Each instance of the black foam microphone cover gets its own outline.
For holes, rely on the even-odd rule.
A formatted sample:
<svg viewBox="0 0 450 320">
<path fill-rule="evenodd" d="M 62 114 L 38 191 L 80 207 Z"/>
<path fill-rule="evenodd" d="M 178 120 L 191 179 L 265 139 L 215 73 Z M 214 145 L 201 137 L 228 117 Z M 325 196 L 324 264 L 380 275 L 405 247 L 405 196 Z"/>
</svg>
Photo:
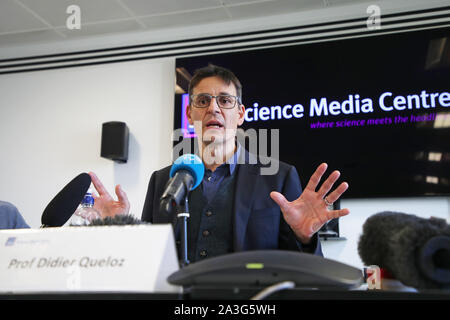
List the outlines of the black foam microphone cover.
<svg viewBox="0 0 450 320">
<path fill-rule="evenodd" d="M 363 226 L 363 231 L 358 244 L 358 252 L 365 265 L 375 265 L 385 269 L 405 285 L 420 289 L 435 289 L 448 288 L 450 284 L 450 227 L 444 219 L 432 218 L 426 219 L 410 214 L 387 211 L 375 214 L 368 218 Z"/>
<path fill-rule="evenodd" d="M 70 218 L 78 207 L 89 188 L 91 183 L 91 178 L 89 174 L 85 173 L 81 173 L 68 183 L 51 201 L 47 206 L 44 211 L 41 218 L 42 226 L 45 227 L 59 227 L 65 224 Z"/>
<path fill-rule="evenodd" d="M 138 219 L 132 215 L 128 214 L 127 215 L 121 214 L 122 215 L 117 215 L 113 217 L 108 217 L 101 219 L 96 219 L 92 220 L 90 224 L 87 226 L 110 226 L 129 225 L 133 225 L 148 224 Z"/>
</svg>

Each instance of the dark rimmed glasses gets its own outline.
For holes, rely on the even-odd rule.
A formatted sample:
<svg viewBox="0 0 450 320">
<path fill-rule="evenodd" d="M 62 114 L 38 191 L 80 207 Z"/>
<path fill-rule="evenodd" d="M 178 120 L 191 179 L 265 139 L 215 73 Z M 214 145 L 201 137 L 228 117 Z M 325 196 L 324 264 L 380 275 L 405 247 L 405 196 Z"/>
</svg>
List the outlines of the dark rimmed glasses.
<svg viewBox="0 0 450 320">
<path fill-rule="evenodd" d="M 212 98 L 215 98 L 218 106 L 223 109 L 230 109 L 234 108 L 239 100 L 237 96 L 222 94 L 216 96 L 208 94 L 196 94 L 190 96 L 191 102 L 194 107 L 201 108 L 206 108 L 210 105 Z"/>
</svg>

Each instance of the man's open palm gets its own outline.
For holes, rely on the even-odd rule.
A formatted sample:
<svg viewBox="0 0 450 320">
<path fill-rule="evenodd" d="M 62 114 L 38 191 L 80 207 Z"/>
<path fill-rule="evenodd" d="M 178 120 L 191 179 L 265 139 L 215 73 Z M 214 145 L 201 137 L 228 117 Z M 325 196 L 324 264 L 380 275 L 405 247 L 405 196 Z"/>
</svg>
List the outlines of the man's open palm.
<svg viewBox="0 0 450 320">
<path fill-rule="evenodd" d="M 327 163 L 322 163 L 315 171 L 299 198 L 290 203 L 281 193 L 274 191 L 270 194 L 271 198 L 279 205 L 285 220 L 289 225 L 299 239 L 304 243 L 308 243 L 312 236 L 328 221 L 332 219 L 347 215 L 350 211 L 347 209 L 333 210 L 329 210 L 326 201 L 330 204 L 338 200 L 343 193 L 349 188 L 346 182 L 341 183 L 334 191 L 327 195 L 340 175 L 339 171 L 335 171 L 327 178 L 318 191 L 316 189 L 321 179 L 327 168 Z"/>
</svg>

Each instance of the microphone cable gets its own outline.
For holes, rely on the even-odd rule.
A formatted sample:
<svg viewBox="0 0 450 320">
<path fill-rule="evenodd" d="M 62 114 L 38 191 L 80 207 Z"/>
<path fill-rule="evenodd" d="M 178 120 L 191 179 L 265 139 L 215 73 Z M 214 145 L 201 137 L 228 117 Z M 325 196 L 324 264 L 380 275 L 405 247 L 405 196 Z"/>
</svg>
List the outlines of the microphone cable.
<svg viewBox="0 0 450 320">
<path fill-rule="evenodd" d="M 292 281 L 284 281 L 272 285 L 264 289 L 250 299 L 251 300 L 262 300 L 266 298 L 274 293 L 282 290 L 291 289 L 295 288 L 295 283 Z"/>
</svg>

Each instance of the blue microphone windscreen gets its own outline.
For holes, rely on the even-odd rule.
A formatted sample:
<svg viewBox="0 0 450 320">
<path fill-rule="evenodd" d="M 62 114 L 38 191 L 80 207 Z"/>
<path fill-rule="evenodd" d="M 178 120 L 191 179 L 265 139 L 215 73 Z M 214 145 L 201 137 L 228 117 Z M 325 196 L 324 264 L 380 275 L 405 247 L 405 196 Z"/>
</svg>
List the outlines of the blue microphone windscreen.
<svg viewBox="0 0 450 320">
<path fill-rule="evenodd" d="M 181 156 L 177 159 L 176 159 L 171 168 L 170 175 L 171 179 L 179 170 L 187 170 L 193 175 L 194 179 L 194 183 L 191 189 L 192 190 L 199 186 L 204 176 L 205 169 L 204 165 L 202 161 L 197 155 L 191 154 L 188 154 Z"/>
</svg>

